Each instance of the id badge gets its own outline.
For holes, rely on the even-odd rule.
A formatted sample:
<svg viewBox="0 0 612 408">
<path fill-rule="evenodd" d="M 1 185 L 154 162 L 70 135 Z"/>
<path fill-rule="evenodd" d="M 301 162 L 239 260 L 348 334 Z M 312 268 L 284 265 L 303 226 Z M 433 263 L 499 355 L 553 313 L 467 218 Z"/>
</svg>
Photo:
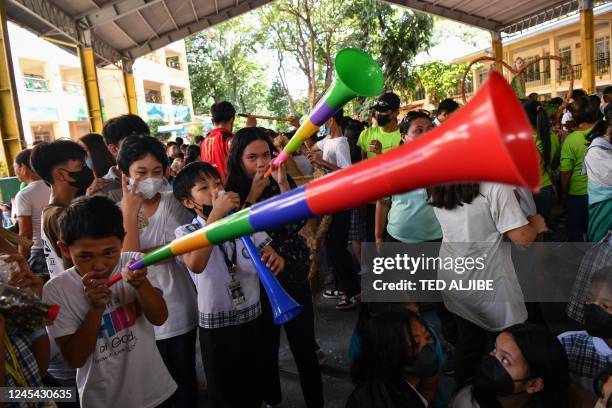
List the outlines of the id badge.
<svg viewBox="0 0 612 408">
<path fill-rule="evenodd" d="M 228 292 L 233 304 L 235 308 L 241 305 L 246 302 L 246 298 L 244 294 L 243 290 L 239 281 L 233 280 L 227 285 Z"/>
</svg>

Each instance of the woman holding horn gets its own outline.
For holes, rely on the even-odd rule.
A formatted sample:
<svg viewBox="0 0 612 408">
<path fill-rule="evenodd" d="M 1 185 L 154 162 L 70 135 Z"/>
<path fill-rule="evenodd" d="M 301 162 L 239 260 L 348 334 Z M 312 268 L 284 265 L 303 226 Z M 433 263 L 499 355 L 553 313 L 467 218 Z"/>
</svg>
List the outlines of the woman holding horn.
<svg viewBox="0 0 612 408">
<path fill-rule="evenodd" d="M 285 261 L 285 269 L 278 277 L 281 284 L 290 296 L 305 308 L 302 313 L 284 325 L 290 347 L 296 362 L 306 407 L 323 407 L 322 379 L 315 349 L 314 316 L 311 291 L 308 282 L 309 252 L 302 237 L 298 233 L 306 221 L 294 223 L 265 231 L 272 239 L 271 245 Z M 282 193 L 288 192 L 297 186 L 287 175 L 283 164 L 272 172 L 272 177 L 263 177 L 271 161 L 274 147 L 264 128 L 252 127 L 242 129 L 236 133 L 228 158 L 228 177 L 225 190 L 237 192 L 242 204 L 247 207 Z M 264 371 L 260 374 L 266 383 L 263 388 L 265 402 L 272 406 L 280 404 L 282 399 L 278 366 L 278 355 L 280 340 L 280 327 L 273 324 L 269 301 L 265 293 L 261 291 L 263 315 L 262 343 L 260 352 L 266 361 Z"/>
</svg>

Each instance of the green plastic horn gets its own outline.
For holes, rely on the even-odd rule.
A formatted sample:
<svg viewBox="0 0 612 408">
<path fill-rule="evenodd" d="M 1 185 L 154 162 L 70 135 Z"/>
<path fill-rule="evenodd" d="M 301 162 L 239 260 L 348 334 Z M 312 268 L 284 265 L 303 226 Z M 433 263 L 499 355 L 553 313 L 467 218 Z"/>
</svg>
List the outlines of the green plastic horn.
<svg viewBox="0 0 612 408">
<path fill-rule="evenodd" d="M 369 54 L 359 49 L 351 48 L 345 48 L 338 53 L 335 58 L 336 79 L 310 114 L 308 118 L 299 128 L 280 154 L 274 160 L 271 166 L 275 168 L 287 160 L 292 153 L 299 149 L 302 143 L 315 133 L 318 129 L 322 125 L 350 100 L 358 96 L 369 97 L 379 95 L 383 89 L 384 83 L 382 71 L 380 67 Z"/>
</svg>

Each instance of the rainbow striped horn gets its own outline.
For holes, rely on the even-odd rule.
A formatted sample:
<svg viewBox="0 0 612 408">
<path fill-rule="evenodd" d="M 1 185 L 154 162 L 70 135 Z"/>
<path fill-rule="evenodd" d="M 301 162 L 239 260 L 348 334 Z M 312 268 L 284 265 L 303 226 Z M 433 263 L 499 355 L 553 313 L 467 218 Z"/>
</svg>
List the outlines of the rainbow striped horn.
<svg viewBox="0 0 612 408">
<path fill-rule="evenodd" d="M 350 100 L 358 96 L 367 97 L 379 95 L 383 89 L 384 83 L 382 71 L 379 66 L 369 54 L 361 50 L 353 48 L 345 48 L 338 53 L 335 58 L 336 79 L 310 114 L 307 120 L 301 125 L 280 154 L 272 161 L 272 167 L 276 168 L 288 159 L 293 152 L 297 151 L 302 144 L 309 138 L 329 119 Z"/>
</svg>

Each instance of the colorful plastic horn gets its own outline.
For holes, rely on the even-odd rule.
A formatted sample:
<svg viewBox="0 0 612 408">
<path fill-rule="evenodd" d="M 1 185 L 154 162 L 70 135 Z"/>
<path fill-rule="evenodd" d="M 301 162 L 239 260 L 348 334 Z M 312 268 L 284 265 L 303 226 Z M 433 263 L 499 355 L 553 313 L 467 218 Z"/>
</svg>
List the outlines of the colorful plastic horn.
<svg viewBox="0 0 612 408">
<path fill-rule="evenodd" d="M 361 50 L 353 48 L 345 48 L 336 55 L 335 60 L 336 79 L 310 114 L 307 120 L 301 125 L 280 154 L 272 162 L 272 168 L 276 168 L 286 161 L 289 157 L 329 119 L 350 100 L 358 96 L 367 97 L 379 95 L 383 89 L 384 83 L 382 70 L 370 55 Z M 270 170 L 265 174 L 269 175 Z"/>
<path fill-rule="evenodd" d="M 342 170 L 337 171 L 303 186 L 250 207 L 209 225 L 144 256 L 140 263 L 130 268 L 137 268 L 206 246 L 216 244 L 258 231 L 276 228 L 303 218 L 332 213 L 359 206 L 380 198 L 424 187 L 448 183 L 482 181 L 498 182 L 513 185 L 520 185 L 537 191 L 540 179 L 538 156 L 531 129 L 522 107 L 512 90 L 503 77 L 494 71 L 471 101 L 438 127 L 416 140 Z"/>
</svg>

